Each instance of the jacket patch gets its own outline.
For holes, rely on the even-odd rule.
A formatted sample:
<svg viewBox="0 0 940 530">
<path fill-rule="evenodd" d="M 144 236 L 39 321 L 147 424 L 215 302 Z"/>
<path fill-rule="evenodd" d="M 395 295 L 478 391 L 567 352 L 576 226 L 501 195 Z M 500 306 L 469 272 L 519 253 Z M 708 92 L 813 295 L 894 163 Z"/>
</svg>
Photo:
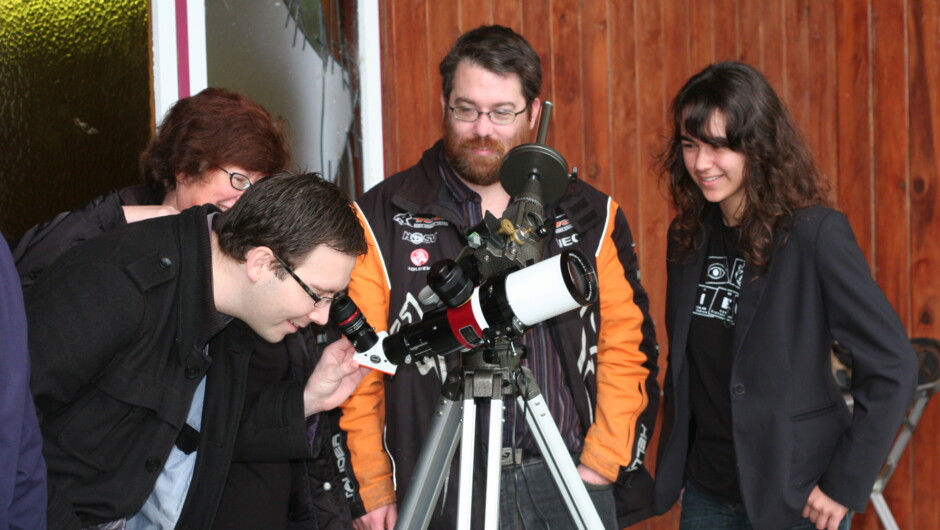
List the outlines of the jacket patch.
<svg viewBox="0 0 940 530">
<path fill-rule="evenodd" d="M 432 244 L 436 242 L 438 234 L 436 232 L 427 234 L 416 232 L 403 231 L 402 239 L 416 245 L 425 244 Z"/>
<path fill-rule="evenodd" d="M 410 260 L 413 265 L 417 267 L 422 267 L 427 263 L 429 259 L 429 255 L 428 251 L 422 248 L 419 248 L 412 251 L 410 255 Z M 413 268 L 409 267 L 409 271 Z"/>
<path fill-rule="evenodd" d="M 555 223 L 554 232 L 556 245 L 562 249 L 574 246 L 579 243 L 579 234 L 576 232 L 571 232 L 575 227 L 568 218 L 558 218 Z"/>
<path fill-rule="evenodd" d="M 439 216 L 427 217 L 417 216 L 409 212 L 395 214 L 392 219 L 400 225 L 416 229 L 426 229 L 444 226 L 448 226 L 448 222 Z"/>
<path fill-rule="evenodd" d="M 573 232 L 571 235 L 563 237 L 556 238 L 556 242 L 560 248 L 564 248 L 576 245 L 579 241 L 578 234 Z"/>
<path fill-rule="evenodd" d="M 566 218 L 555 221 L 555 233 L 558 234 L 566 232 L 574 228 L 570 221 Z"/>
</svg>

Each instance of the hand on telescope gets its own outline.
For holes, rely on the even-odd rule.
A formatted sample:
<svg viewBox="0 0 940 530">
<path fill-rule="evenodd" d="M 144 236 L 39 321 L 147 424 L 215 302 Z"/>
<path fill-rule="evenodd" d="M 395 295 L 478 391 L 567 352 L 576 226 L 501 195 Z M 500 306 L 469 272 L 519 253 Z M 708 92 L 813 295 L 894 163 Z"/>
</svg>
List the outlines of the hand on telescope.
<svg viewBox="0 0 940 530">
<path fill-rule="evenodd" d="M 358 384 L 369 369 L 361 366 L 353 358 L 355 350 L 352 344 L 346 337 L 342 338 L 326 347 L 312 374 L 308 378 L 304 391 L 304 413 L 306 417 L 325 410 L 333 409 L 345 401 Z"/>
<path fill-rule="evenodd" d="M 397 521 L 397 504 L 393 503 L 376 509 L 359 518 L 352 523 L 355 530 L 390 530 L 394 528 Z"/>
<path fill-rule="evenodd" d="M 838 503 L 823 492 L 817 484 L 812 490 L 801 515 L 815 524 L 817 529 L 822 530 L 837 530 L 840 523 L 847 513 L 848 508 Z"/>
<path fill-rule="evenodd" d="M 611 481 L 607 479 L 592 469 L 580 463 L 576 468 L 581 479 L 585 482 L 596 485 L 606 485 L 611 484 Z"/>
</svg>

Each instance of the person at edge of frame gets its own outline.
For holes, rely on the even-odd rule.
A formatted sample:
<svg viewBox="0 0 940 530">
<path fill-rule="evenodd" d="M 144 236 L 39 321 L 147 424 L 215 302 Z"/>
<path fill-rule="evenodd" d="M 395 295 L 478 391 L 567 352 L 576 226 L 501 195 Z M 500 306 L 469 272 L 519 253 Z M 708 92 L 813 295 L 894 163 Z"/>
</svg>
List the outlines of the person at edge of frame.
<svg viewBox="0 0 940 530">
<path fill-rule="evenodd" d="M 0 235 L 0 426 L 0 484 L 0 528 L 39 530 L 46 529 L 47 491 L 46 468 L 42 453 L 42 440 L 32 395 L 29 388 L 30 370 L 26 316 L 21 288 L 11 254 L 5 239 Z"/>
<path fill-rule="evenodd" d="M 601 517 L 607 528 L 623 527 L 652 514 L 652 483 L 642 460 L 654 426 L 659 392 L 656 380 L 658 351 L 646 293 L 641 284 L 633 238 L 622 209 L 609 197 L 582 181 L 573 181 L 555 203 L 546 205 L 546 217 L 552 221 L 545 247 L 546 258 L 571 247 L 583 250 L 599 276 L 599 303 L 579 311 L 571 311 L 536 326 L 516 342 L 529 350 L 524 363 L 532 370 L 556 424 Z M 417 165 L 391 176 L 357 200 L 371 250 L 353 273 L 349 292 L 373 326 L 393 332 L 404 324 L 421 320 L 423 310 L 416 295 L 426 284 L 426 269 L 438 260 L 456 257 L 466 244 L 465 231 L 479 222 L 486 211 L 500 218 L 512 199 L 498 181 L 501 159 L 511 148 L 527 141 L 539 119 L 542 69 L 538 55 L 521 35 L 503 26 L 481 26 L 460 36 L 440 64 L 443 85 L 441 99 L 443 138 L 425 151 Z M 410 365 L 400 365 L 394 378 L 371 372 L 343 408 L 341 426 L 348 434 L 353 468 L 362 496 L 355 528 L 392 528 L 397 518 L 397 502 L 406 496 L 444 379 L 458 368 L 459 355 L 434 355 Z M 500 519 L 504 529 L 544 521 L 555 526 L 571 519 L 532 437 L 510 398 L 507 402 L 503 452 L 510 454 L 502 470 Z M 444 493 L 433 513 L 432 528 L 454 528 L 457 502 L 456 458 Z M 478 469 L 474 501 L 480 503 L 483 472 Z M 482 452 L 474 460 L 483 466 Z"/>
<path fill-rule="evenodd" d="M 917 362 L 903 324 L 873 279 L 845 215 L 827 207 L 828 182 L 820 172 L 786 108 L 762 74 L 744 63 L 724 62 L 709 66 L 689 79 L 672 102 L 672 132 L 662 157 L 662 177 L 668 184 L 676 214 L 668 233 L 666 323 L 670 348 L 664 387 L 664 420 L 656 467 L 656 509 L 662 514 L 681 501 L 681 529 L 744 528 L 847 529 L 853 512 L 864 511 L 875 480 L 915 391 Z M 854 360 L 851 387 L 855 413 L 850 412 L 831 369 L 833 340 L 850 349 Z"/>
<path fill-rule="evenodd" d="M 175 102 L 167 112 L 145 150 L 139 155 L 143 183 L 102 195 L 69 212 L 65 212 L 28 230 L 12 247 L 23 290 L 28 290 L 48 265 L 72 246 L 133 222 L 176 213 L 194 206 L 211 203 L 223 211 L 231 207 L 252 184 L 269 175 L 287 170 L 292 163 L 282 120 L 271 115 L 263 106 L 237 91 L 211 86 L 194 95 Z M 338 432 L 338 410 L 322 413 L 315 445 L 327 457 L 306 461 L 244 461 L 237 455 L 228 472 L 214 527 L 222 530 L 238 526 L 280 528 L 292 521 L 304 521 L 316 515 L 321 528 L 345 528 L 352 524 L 343 489 L 323 486 L 343 483 L 342 471 L 333 455 Z M 316 354 L 304 346 L 292 350 L 309 351 L 309 356 L 291 355 L 283 343 L 270 344 L 249 333 L 259 354 L 252 356 L 249 371 L 249 392 L 276 382 L 310 373 Z M 310 340 L 290 337 L 288 341 Z"/>
</svg>

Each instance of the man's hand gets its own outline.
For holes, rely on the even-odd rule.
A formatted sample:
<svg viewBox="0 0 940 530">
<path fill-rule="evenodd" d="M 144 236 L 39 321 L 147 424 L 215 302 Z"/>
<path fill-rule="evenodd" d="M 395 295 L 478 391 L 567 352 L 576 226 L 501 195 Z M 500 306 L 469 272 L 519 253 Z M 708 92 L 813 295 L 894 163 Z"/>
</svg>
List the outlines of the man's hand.
<svg viewBox="0 0 940 530">
<path fill-rule="evenodd" d="M 354 530 L 393 530 L 397 521 L 397 504 L 393 503 L 376 509 L 359 518 L 353 522 L 353 526 Z"/>
<path fill-rule="evenodd" d="M 127 223 L 131 223 L 147 219 L 170 215 L 174 215 L 180 213 L 177 209 L 171 206 L 163 205 L 142 205 L 138 206 L 123 206 L 124 215 Z"/>
<path fill-rule="evenodd" d="M 578 464 L 577 469 L 580 478 L 585 482 L 596 485 L 607 485 L 611 484 L 611 481 L 607 479 L 592 469 L 582 464 Z"/>
<path fill-rule="evenodd" d="M 840 523 L 847 513 L 849 509 L 835 501 L 824 493 L 818 485 L 813 488 L 803 509 L 802 516 L 808 519 L 815 524 L 817 529 L 822 530 L 837 530 Z"/>
<path fill-rule="evenodd" d="M 360 368 L 358 363 L 352 358 L 356 350 L 346 336 L 341 339 L 327 346 L 313 372 L 308 379 L 304 391 L 304 409 L 306 418 L 321 411 L 334 409 L 347 398 L 370 369 L 364 367 Z"/>
</svg>

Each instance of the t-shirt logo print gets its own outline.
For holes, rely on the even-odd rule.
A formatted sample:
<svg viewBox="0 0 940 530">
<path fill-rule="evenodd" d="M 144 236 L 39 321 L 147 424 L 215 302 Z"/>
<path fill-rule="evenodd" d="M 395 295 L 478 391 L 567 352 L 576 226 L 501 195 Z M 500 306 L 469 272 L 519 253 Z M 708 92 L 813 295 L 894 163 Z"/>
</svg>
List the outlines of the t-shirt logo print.
<svg viewBox="0 0 940 530">
<path fill-rule="evenodd" d="M 737 304 L 742 282 L 746 260 L 737 257 L 729 268 L 727 256 L 709 256 L 706 263 L 706 277 L 705 282 L 699 285 L 698 296 L 694 310 L 694 314 L 708 318 L 713 318 L 728 322 L 734 322 L 737 311 Z"/>
</svg>

